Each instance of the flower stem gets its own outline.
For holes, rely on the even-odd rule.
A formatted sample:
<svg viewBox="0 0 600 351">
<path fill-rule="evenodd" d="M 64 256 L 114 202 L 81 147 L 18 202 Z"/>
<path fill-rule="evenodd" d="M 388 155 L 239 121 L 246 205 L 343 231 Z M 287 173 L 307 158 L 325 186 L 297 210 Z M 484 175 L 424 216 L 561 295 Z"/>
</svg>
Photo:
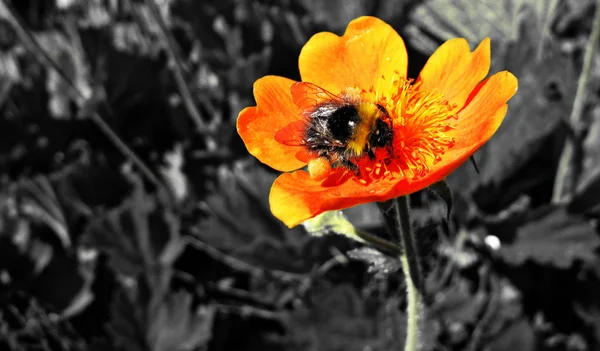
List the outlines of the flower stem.
<svg viewBox="0 0 600 351">
<path fill-rule="evenodd" d="M 559 162 L 556 175 L 552 197 L 552 203 L 560 203 L 566 197 L 572 195 L 577 184 L 577 178 L 581 170 L 581 155 L 576 154 L 581 152 L 582 135 L 585 128 L 586 122 L 583 117 L 583 113 L 586 100 L 586 93 L 588 80 L 593 73 L 592 63 L 600 37 L 600 0 L 596 1 L 596 8 L 592 30 L 585 51 L 582 71 L 579 77 L 576 94 L 570 117 L 570 125 L 574 134 L 573 138 L 567 137 Z"/>
<path fill-rule="evenodd" d="M 419 329 L 422 306 L 423 279 L 418 248 L 411 226 L 409 211 L 410 207 L 408 195 L 394 199 L 395 224 L 395 228 L 400 238 L 404 253 L 401 257 L 402 266 L 406 281 L 407 303 L 407 325 L 405 351 L 415 351 L 419 349 Z"/>
</svg>

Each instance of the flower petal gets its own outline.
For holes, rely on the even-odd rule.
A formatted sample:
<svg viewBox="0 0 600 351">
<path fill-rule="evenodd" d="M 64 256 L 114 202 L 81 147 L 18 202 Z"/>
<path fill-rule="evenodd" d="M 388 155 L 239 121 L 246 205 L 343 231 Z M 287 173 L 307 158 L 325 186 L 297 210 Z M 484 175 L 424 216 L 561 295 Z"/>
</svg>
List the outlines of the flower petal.
<svg viewBox="0 0 600 351">
<path fill-rule="evenodd" d="M 276 179 L 271 189 L 269 200 L 272 213 L 285 224 L 291 228 L 306 220 L 326 211 L 344 209 L 360 204 L 384 200 L 390 198 L 388 194 L 399 180 L 379 182 L 368 185 L 363 185 L 353 180 L 348 180 L 337 186 L 322 186 L 322 181 L 312 179 L 307 171 L 297 171 L 283 174 Z"/>
<path fill-rule="evenodd" d="M 380 92 L 387 92 L 391 88 L 393 76 L 398 72 L 402 77 L 406 76 L 408 58 L 404 42 L 394 29 L 386 23 L 376 18 L 365 16 L 351 21 L 342 37 L 329 32 L 318 33 L 311 38 L 302 49 L 299 59 L 299 67 L 302 81 L 313 83 L 335 94 L 339 94 L 346 88 L 358 88 L 367 90 L 372 87 Z"/>
<path fill-rule="evenodd" d="M 503 120 L 506 112 L 506 104 L 511 97 L 517 92 L 518 84 L 517 78 L 511 73 L 507 71 L 503 71 L 495 74 L 479 84 L 468 98 L 462 110 L 458 112 L 456 131 L 457 138 L 455 148 L 468 147 L 474 147 L 478 148 L 483 144 L 489 140 L 499 127 Z"/>
<path fill-rule="evenodd" d="M 492 76 L 479 84 L 468 98 L 465 107 L 458 114 L 458 118 L 454 133 L 456 144 L 443 155 L 440 162 L 431 167 L 431 172 L 425 177 L 430 179 L 419 179 L 419 186 L 426 187 L 444 178 L 461 165 L 470 157 L 484 144 L 490 139 L 500 126 L 506 114 L 508 108 L 507 101 L 516 93 L 518 85 L 517 77 L 507 71 L 502 71 Z"/>
<path fill-rule="evenodd" d="M 443 93 L 445 98 L 450 102 L 456 104 L 458 108 L 462 107 L 473 88 L 487 76 L 490 66 L 490 38 L 485 38 L 472 54 L 466 40 L 462 38 L 455 38 L 447 41 L 438 48 L 428 60 L 420 73 L 417 81 L 422 83 L 420 89 L 433 90 Z"/>
<path fill-rule="evenodd" d="M 237 129 L 249 152 L 262 162 L 279 171 L 292 171 L 307 165 L 295 156 L 300 151 L 300 147 L 294 147 L 277 142 L 274 137 L 277 132 L 293 122 L 299 121 L 303 118 L 291 97 L 290 88 L 295 81 L 286 78 L 275 76 L 266 76 L 256 81 L 254 85 L 254 96 L 257 103 L 256 107 L 248 107 L 240 112 L 237 122 Z"/>
</svg>

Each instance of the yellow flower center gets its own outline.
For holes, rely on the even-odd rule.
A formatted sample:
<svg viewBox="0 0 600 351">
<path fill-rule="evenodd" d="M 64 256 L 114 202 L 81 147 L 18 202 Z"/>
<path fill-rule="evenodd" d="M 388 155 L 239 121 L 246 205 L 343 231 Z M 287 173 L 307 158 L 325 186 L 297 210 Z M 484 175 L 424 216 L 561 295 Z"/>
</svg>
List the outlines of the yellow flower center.
<svg viewBox="0 0 600 351">
<path fill-rule="evenodd" d="M 455 139 L 447 133 L 454 129 L 452 119 L 456 120 L 455 107 L 446 101 L 441 93 L 419 89 L 421 83 L 413 84 L 410 80 L 405 80 L 396 94 L 391 96 L 392 106 L 395 106 L 394 115 L 394 152 L 399 154 L 415 178 L 426 175 L 429 171 L 429 165 L 439 163 L 446 150 L 453 147 L 455 143 Z"/>
<path fill-rule="evenodd" d="M 393 79 L 392 88 L 387 91 L 372 89 L 363 92 L 369 95 L 374 95 L 376 101 L 387 109 L 392 120 L 393 138 L 391 150 L 377 150 L 374 161 L 364 156 L 358 161 L 360 173 L 356 180 L 364 184 L 386 177 L 398 177 L 412 179 L 417 179 L 426 175 L 431 171 L 430 167 L 441 161 L 445 151 L 455 146 L 455 140 L 453 136 L 454 122 L 457 118 L 456 111 L 456 106 L 448 102 L 441 93 L 434 91 L 421 89 L 421 84 L 405 78 L 399 78 L 397 74 Z"/>
</svg>

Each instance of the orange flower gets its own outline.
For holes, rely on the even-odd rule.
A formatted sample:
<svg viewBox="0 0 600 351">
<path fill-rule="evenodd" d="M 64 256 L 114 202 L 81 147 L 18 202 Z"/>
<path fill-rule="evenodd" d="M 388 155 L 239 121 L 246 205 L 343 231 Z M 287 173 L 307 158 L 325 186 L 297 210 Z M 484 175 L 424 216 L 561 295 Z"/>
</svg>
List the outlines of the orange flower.
<svg viewBox="0 0 600 351">
<path fill-rule="evenodd" d="M 507 111 L 507 102 L 517 91 L 517 79 L 507 71 L 497 73 L 486 79 L 490 65 L 490 39 L 485 39 L 472 53 L 465 39 L 452 39 L 443 44 L 428 60 L 417 79 L 413 81 L 406 77 L 408 58 L 403 40 L 389 25 L 374 17 L 361 17 L 350 22 L 343 37 L 327 32 L 315 34 L 301 50 L 299 65 L 302 83 L 276 76 L 267 76 L 255 81 L 253 92 L 258 106 L 245 108 L 239 115 L 237 128 L 250 153 L 274 169 L 285 172 L 276 179 L 271 189 L 270 202 L 272 213 L 290 228 L 325 211 L 342 209 L 370 202 L 387 200 L 415 192 L 442 180 L 463 163 L 496 132 Z M 339 147 L 331 155 L 311 149 L 307 129 L 320 106 L 329 107 L 328 101 L 336 99 L 355 104 L 359 115 L 367 118 L 366 129 L 357 128 L 349 143 L 331 142 Z M 383 145 L 369 146 L 369 132 L 374 132 L 374 115 L 380 116 L 392 132 L 391 140 Z M 309 171 L 298 170 L 307 166 Z"/>
</svg>

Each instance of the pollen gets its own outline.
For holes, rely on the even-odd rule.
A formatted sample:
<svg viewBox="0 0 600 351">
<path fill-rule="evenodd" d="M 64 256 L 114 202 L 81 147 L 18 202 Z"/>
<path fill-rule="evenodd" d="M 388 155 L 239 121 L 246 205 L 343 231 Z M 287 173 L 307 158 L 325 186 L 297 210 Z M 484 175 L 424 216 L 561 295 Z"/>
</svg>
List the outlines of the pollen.
<svg viewBox="0 0 600 351">
<path fill-rule="evenodd" d="M 421 89 L 420 83 L 414 83 L 413 80 L 402 78 L 397 74 L 392 77 L 391 92 L 381 92 L 377 98 L 379 104 L 386 107 L 392 120 L 393 138 L 392 146 L 388 148 L 380 148 L 375 151 L 375 157 L 363 157 L 359 160 L 355 160 L 360 170 L 361 184 L 367 184 L 383 178 L 400 179 L 406 178 L 415 180 L 425 176 L 430 172 L 432 166 L 441 161 L 446 151 L 455 145 L 454 132 L 456 119 L 456 106 L 448 102 L 440 92 Z"/>
<path fill-rule="evenodd" d="M 319 158 L 312 159 L 308 162 L 307 169 L 310 175 L 311 179 L 316 180 L 322 180 L 326 178 L 330 174 L 332 167 L 330 162 L 327 158 L 323 157 L 317 157 Z"/>
<path fill-rule="evenodd" d="M 430 166 L 436 164 L 441 161 L 445 151 L 451 148 L 456 144 L 453 136 L 454 124 L 457 119 L 456 106 L 450 103 L 445 99 L 443 94 L 435 91 L 420 89 L 420 83 L 414 83 L 410 79 L 399 83 L 398 91 L 391 96 L 391 100 L 394 107 L 394 153 L 402 168 L 415 179 L 425 176 L 430 172 Z"/>
</svg>

